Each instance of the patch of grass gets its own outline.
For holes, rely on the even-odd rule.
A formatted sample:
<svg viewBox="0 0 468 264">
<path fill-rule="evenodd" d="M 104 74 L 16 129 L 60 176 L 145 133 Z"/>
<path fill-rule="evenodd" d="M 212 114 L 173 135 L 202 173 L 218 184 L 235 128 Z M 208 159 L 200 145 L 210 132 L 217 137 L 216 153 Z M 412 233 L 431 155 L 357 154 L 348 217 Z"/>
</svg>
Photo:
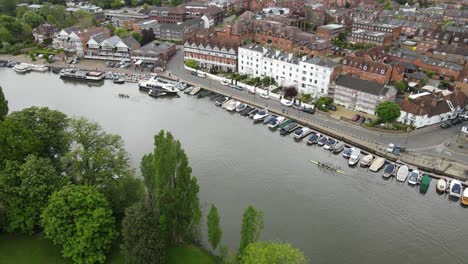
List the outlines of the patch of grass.
<svg viewBox="0 0 468 264">
<path fill-rule="evenodd" d="M 36 264 L 66 264 L 73 262 L 65 259 L 61 256 L 60 247 L 54 245 L 51 241 L 46 239 L 43 235 L 39 234 L 33 236 L 29 236 L 16 234 L 8 234 L 4 233 L 0 235 L 0 263 L 29 264 L 33 263 Z M 125 264 L 125 259 L 119 247 L 119 243 L 115 242 L 108 257 L 106 263 L 113 264 Z"/>
<path fill-rule="evenodd" d="M 177 245 L 169 248 L 168 252 L 168 264 L 216 264 L 215 260 L 211 254 L 195 246 L 191 245 Z"/>
</svg>

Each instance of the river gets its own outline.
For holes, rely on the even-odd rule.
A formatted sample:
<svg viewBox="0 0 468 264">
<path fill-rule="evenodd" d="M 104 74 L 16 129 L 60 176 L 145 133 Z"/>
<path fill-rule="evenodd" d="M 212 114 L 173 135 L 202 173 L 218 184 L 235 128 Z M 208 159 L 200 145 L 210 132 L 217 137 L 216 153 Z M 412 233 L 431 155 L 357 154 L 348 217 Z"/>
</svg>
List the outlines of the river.
<svg viewBox="0 0 468 264">
<path fill-rule="evenodd" d="M 250 204 L 264 212 L 265 226 L 261 239 L 288 241 L 303 250 L 313 263 L 425 263 L 468 263 L 468 252 L 466 248 L 468 237 L 467 221 L 468 211 L 456 202 L 436 193 L 434 179 L 427 194 L 423 195 L 415 188 L 391 179 L 387 181 L 383 180 L 380 173 L 373 173 L 361 168 L 348 168 L 346 160 L 315 146 L 307 146 L 304 142 L 296 143 L 291 136 L 280 136 L 278 132 L 272 132 L 262 124 L 253 124 L 251 119 L 227 112 L 217 107 L 207 98 L 199 99 L 181 94 L 180 98 L 154 99 L 139 91 L 136 84 L 116 85 L 108 81 L 100 87 L 77 83 L 65 82 L 52 73 L 29 73 L 21 76 L 8 68 L 0 68 L 0 83 L 13 111 L 32 106 L 45 106 L 62 111 L 70 116 L 82 116 L 100 123 L 106 131 L 121 135 L 131 156 L 131 165 L 138 170 L 141 157 L 153 149 L 153 136 L 161 129 L 169 130 L 180 140 L 189 158 L 191 167 L 200 184 L 200 201 L 205 212 L 213 202 L 220 210 L 223 233 L 222 244 L 236 248 L 239 242 L 241 218 L 244 209 Z M 346 175 L 327 173 L 308 161 L 312 159 L 333 163 L 344 171 Z M 118 93 L 130 94 L 131 99 L 120 99 Z"/>
</svg>

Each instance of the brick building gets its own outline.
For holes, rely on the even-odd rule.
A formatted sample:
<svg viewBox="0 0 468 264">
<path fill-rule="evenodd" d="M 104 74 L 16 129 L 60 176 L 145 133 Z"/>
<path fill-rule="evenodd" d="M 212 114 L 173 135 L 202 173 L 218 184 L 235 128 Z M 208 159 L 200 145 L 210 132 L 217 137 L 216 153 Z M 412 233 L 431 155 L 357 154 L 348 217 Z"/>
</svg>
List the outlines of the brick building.
<svg viewBox="0 0 468 264">
<path fill-rule="evenodd" d="M 417 42 L 417 51 L 424 52 L 432 48 L 436 48 L 441 45 L 446 45 L 450 44 L 453 34 L 452 32 L 439 30 L 430 30 L 421 28 L 416 31 L 414 36 L 413 41 Z"/>
<path fill-rule="evenodd" d="M 317 29 L 315 33 L 319 36 L 320 36 L 326 39 L 331 40 L 336 38 L 340 35 L 339 34 L 345 31 L 345 27 L 343 25 L 333 24 L 327 24 L 329 25 L 325 25 L 317 27 Z"/>
<path fill-rule="evenodd" d="M 133 51 L 132 56 L 131 55 L 133 61 L 141 60 L 146 61 L 154 62 L 160 60 L 168 61 L 176 52 L 176 45 L 172 43 L 168 42 L 153 41 L 153 42 L 147 44 Z"/>
<path fill-rule="evenodd" d="M 385 24 L 367 21 L 364 21 L 360 22 L 353 22 L 352 29 L 354 31 L 361 30 L 372 31 L 377 32 L 388 33 L 392 34 L 393 38 L 394 39 L 398 39 L 401 33 L 402 29 L 402 27 L 400 26 Z"/>
<path fill-rule="evenodd" d="M 219 24 L 223 22 L 224 14 L 224 10 L 216 6 L 203 4 L 205 3 L 190 2 L 190 3 L 183 4 L 173 8 L 167 7 L 159 7 L 151 11 L 149 15 L 150 19 L 158 21 L 158 23 L 172 24 L 176 24 L 184 22 L 191 19 L 206 17 L 208 19 L 213 21 L 213 25 Z"/>
<path fill-rule="evenodd" d="M 190 38 L 184 44 L 184 60 L 191 59 L 197 61 L 201 68 L 211 69 L 228 72 L 236 72 L 238 60 L 237 51 L 237 46 L 216 39 L 202 38 Z"/>
<path fill-rule="evenodd" d="M 393 36 L 391 33 L 386 33 L 370 31 L 359 29 L 360 30 L 352 31 L 352 32 L 348 39 L 351 43 L 373 44 L 379 46 L 389 46 L 392 44 Z"/>
<path fill-rule="evenodd" d="M 458 47 L 460 46 L 445 45 L 441 45 L 441 46 L 431 49 L 427 50 L 425 54 L 429 57 L 440 60 L 456 63 L 461 65 L 465 65 L 465 64 L 468 60 L 468 46 Z"/>
</svg>

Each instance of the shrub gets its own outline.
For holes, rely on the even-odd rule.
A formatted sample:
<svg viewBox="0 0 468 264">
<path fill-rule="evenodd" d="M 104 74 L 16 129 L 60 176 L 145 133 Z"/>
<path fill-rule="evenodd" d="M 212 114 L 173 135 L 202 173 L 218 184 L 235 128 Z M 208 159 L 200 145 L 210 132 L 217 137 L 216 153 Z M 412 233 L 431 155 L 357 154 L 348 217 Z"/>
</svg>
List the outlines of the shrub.
<svg viewBox="0 0 468 264">
<path fill-rule="evenodd" d="M 301 102 L 305 102 L 303 103 L 310 101 L 311 99 L 311 94 L 304 94 L 303 96 L 302 94 L 301 100 L 300 98 Z"/>
</svg>

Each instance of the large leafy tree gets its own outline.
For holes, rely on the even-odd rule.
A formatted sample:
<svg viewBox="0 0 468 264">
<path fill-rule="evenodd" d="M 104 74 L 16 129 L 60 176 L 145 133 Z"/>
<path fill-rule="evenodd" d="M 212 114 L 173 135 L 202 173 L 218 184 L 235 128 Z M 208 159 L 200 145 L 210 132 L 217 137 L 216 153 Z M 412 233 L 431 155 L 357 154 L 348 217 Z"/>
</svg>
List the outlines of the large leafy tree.
<svg viewBox="0 0 468 264">
<path fill-rule="evenodd" d="M 14 0 L 0 0 L 0 13 L 2 13 L 10 15 L 14 15 L 14 13 L 16 6 L 16 1 Z"/>
<path fill-rule="evenodd" d="M 126 175 L 115 180 L 109 182 L 105 185 L 101 186 L 100 191 L 106 196 L 109 201 L 114 215 L 117 220 L 121 220 L 124 216 L 125 212 L 125 209 L 142 199 L 144 195 L 144 187 L 141 181 L 132 175 Z"/>
<path fill-rule="evenodd" d="M 60 28 L 63 28 L 68 27 L 73 25 L 77 22 L 75 18 L 71 13 L 66 11 L 66 9 L 64 5 L 53 5 L 49 3 L 51 1 L 47 1 L 49 2 L 44 4 L 40 11 L 42 15 L 42 16 L 46 18 L 48 22 Z"/>
<path fill-rule="evenodd" d="M 245 249 L 241 257 L 241 263 L 244 264 L 279 264 L 283 263 L 294 264 L 304 264 L 309 263 L 303 252 L 298 249 L 287 243 L 280 243 L 267 241 L 265 242 L 257 242 L 249 244 Z"/>
<path fill-rule="evenodd" d="M 61 112 L 44 107 L 31 107 L 10 114 L 5 121 L 6 125 L 5 130 L 6 134 L 0 135 L 0 146 L 4 141 L 7 146 L 2 146 L 0 148 L 13 148 L 28 149 L 31 141 L 35 141 L 34 148 L 29 149 L 30 153 L 23 153 L 23 157 L 17 157 L 13 156 L 13 159 L 24 159 L 28 154 L 33 154 L 51 159 L 54 165 L 57 165 L 60 158 L 69 150 L 70 144 L 70 139 L 67 130 L 69 118 Z M 7 126 L 15 126 L 18 129 L 12 129 Z M 24 134 L 10 134 L 19 132 Z M 28 138 L 26 142 L 22 140 Z M 20 146 L 26 144 L 29 146 Z M 5 157 L 8 159 L 9 154 Z"/>
<path fill-rule="evenodd" d="M 188 159 L 179 141 L 175 140 L 170 132 L 160 131 L 154 138 L 154 152 L 143 157 L 141 166 L 146 185 L 149 193 L 150 199 L 156 199 L 160 210 L 160 223 L 165 237 L 169 243 L 173 243 L 184 242 L 194 238 L 194 232 L 198 226 L 201 217 L 201 213 L 198 196 L 199 188 L 196 178 L 191 175 L 192 170 L 188 164 Z"/>
<path fill-rule="evenodd" d="M 109 182 L 115 180 L 131 173 L 129 162 L 128 154 L 124 148 L 124 143 L 120 136 L 111 134 L 105 132 L 98 123 L 91 122 L 83 118 L 71 120 L 70 125 L 71 135 L 73 146 L 69 153 L 66 154 L 63 160 L 66 166 L 67 174 L 77 183 L 92 185 L 98 187 L 104 186 Z"/>
<path fill-rule="evenodd" d="M 256 242 L 259 238 L 264 226 L 263 219 L 263 212 L 257 210 L 250 204 L 247 209 L 244 211 L 241 228 L 241 235 L 239 249 L 239 254 L 242 255 L 245 248 L 250 244 Z"/>
<path fill-rule="evenodd" d="M 213 249 L 216 249 L 221 239 L 222 234 L 222 230 L 220 226 L 220 217 L 217 208 L 212 204 L 209 212 L 207 216 L 208 237 L 208 241 L 209 241 Z"/>
<path fill-rule="evenodd" d="M 44 18 L 39 14 L 33 11 L 26 11 L 22 17 L 23 21 L 33 28 L 38 26 L 45 22 Z"/>
<path fill-rule="evenodd" d="M 165 241 L 161 233 L 159 222 L 159 213 L 156 206 L 146 201 L 141 201 L 128 208 L 122 223 L 122 228 L 123 246 L 129 264 L 152 264 L 165 263 L 166 257 L 165 253 L 166 249 Z"/>
<path fill-rule="evenodd" d="M 8 102 L 5 97 L 3 91 L 2 87 L 0 85 L 0 121 L 3 121 L 7 115 L 9 110 L 8 106 Z"/>
<path fill-rule="evenodd" d="M 48 205 L 44 210 L 41 216 L 41 221 L 44 228 L 44 233 L 47 238 L 52 240 L 54 244 L 62 246 L 62 255 L 67 258 L 71 258 L 76 263 L 104 263 L 109 249 L 113 240 L 116 236 L 115 223 L 110 207 L 107 200 L 95 187 L 84 185 L 70 185 L 55 193 L 51 197 Z"/>
<path fill-rule="evenodd" d="M 387 101 L 388 102 L 383 102 L 378 105 L 376 111 L 377 115 L 382 122 L 390 122 L 396 120 L 401 115 L 400 106 L 397 104 L 393 102 Z"/>
<path fill-rule="evenodd" d="M 27 156 L 25 163 L 21 164 L 15 161 L 8 161 L 5 168 L 0 174 L 0 202 L 5 206 L 8 222 L 6 230 L 11 232 L 18 231 L 23 233 L 32 234 L 37 226 L 39 226 L 40 215 L 42 211 L 47 204 L 49 197 L 53 192 L 62 188 L 67 182 L 65 178 L 59 175 L 55 168 L 48 159 L 40 158 L 33 156 Z"/>
</svg>

